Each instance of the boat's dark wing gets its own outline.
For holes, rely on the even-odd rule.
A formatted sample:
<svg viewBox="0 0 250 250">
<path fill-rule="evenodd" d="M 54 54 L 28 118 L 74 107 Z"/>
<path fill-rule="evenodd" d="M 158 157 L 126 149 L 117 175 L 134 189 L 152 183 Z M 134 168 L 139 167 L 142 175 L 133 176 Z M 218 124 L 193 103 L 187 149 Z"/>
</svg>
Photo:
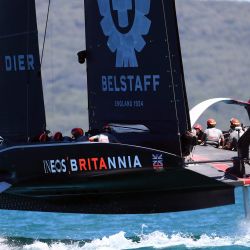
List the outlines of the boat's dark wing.
<svg viewBox="0 0 250 250">
<path fill-rule="evenodd" d="M 132 124 L 140 124 L 146 126 L 150 132 L 144 137 L 135 133 L 121 136 L 121 141 L 128 143 L 156 148 L 181 155 L 180 137 L 189 127 L 189 117 L 179 39 L 174 0 L 136 0 L 132 1 L 85 0 L 87 63 L 88 92 L 89 102 L 89 120 L 91 129 L 99 129 L 107 123 Z"/>
<path fill-rule="evenodd" d="M 232 99 L 228 99 L 230 100 L 224 101 L 230 104 L 234 104 L 242 106 L 249 107 L 250 105 L 250 98 L 248 102 L 239 100 Z"/>
<path fill-rule="evenodd" d="M 232 100 L 227 103 L 231 104 L 235 104 L 237 105 L 244 106 L 245 107 L 248 113 L 249 118 L 250 120 L 250 98 L 248 102 L 246 102 L 238 100 Z"/>
<path fill-rule="evenodd" d="M 41 79 L 37 26 L 36 21 L 35 0 L 27 0 L 23 1 L 17 0 L 1 0 L 0 5 L 1 12 L 0 19 L 0 72 L 0 91 L 1 95 L 0 102 L 0 115 L 1 119 L 0 130 L 0 135 L 5 139 L 12 141 L 27 141 L 27 138 L 36 135 L 44 129 L 45 125 L 45 115 Z"/>
</svg>

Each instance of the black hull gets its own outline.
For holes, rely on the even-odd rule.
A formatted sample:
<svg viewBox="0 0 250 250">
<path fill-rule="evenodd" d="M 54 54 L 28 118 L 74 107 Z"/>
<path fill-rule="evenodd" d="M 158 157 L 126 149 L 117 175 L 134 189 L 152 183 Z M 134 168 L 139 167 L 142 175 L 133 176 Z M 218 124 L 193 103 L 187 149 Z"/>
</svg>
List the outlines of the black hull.
<svg viewBox="0 0 250 250">
<path fill-rule="evenodd" d="M 223 183 L 189 170 L 185 168 L 181 159 L 174 155 L 151 149 L 121 144 L 79 143 L 66 143 L 64 144 L 57 144 L 18 146 L 3 149 L 0 153 L 0 181 L 9 182 L 12 186 L 0 195 L 0 208 L 4 209 L 59 212 L 86 213 L 103 213 L 107 214 L 118 213 L 122 214 L 170 212 L 205 208 L 230 204 L 234 204 L 234 192 L 233 187 Z M 65 169 L 59 167 L 49 168 L 48 161 L 53 159 L 65 159 Z M 84 159 L 86 164 L 82 167 L 70 164 L 71 159 L 78 161 L 77 159 Z M 95 160 L 87 164 L 88 159 L 97 159 L 104 161 Z M 117 165 L 107 165 L 112 160 Z M 125 160 L 119 165 L 119 159 Z M 154 160 L 157 155 L 159 160 Z"/>
<path fill-rule="evenodd" d="M 48 200 L 48 199 L 25 197 L 7 194 L 0 194 L 0 208 L 10 210 L 24 210 L 33 211 L 52 212 L 75 213 L 102 214 L 135 214 L 152 213 L 173 212 L 199 209 L 232 204 L 234 203 L 234 194 L 232 188 L 222 188 L 215 190 L 194 190 L 168 191 L 148 192 L 144 193 L 140 192 L 135 193 L 98 195 L 62 197 L 63 196 Z"/>
</svg>

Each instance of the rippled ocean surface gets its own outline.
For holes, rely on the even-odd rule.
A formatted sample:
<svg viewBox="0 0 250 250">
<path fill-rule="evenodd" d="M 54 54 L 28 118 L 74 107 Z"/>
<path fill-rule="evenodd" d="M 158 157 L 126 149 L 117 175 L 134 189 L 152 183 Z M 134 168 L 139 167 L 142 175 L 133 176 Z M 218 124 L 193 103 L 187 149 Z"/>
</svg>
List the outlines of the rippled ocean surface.
<svg viewBox="0 0 250 250">
<path fill-rule="evenodd" d="M 21 249 L 50 250 L 84 249 L 95 250 L 104 250 L 135 249 L 145 250 L 148 249 L 171 249 L 175 250 L 190 249 L 246 249 L 250 248 L 250 220 L 245 219 L 242 190 L 241 188 L 236 188 L 236 204 L 234 205 L 194 211 L 172 213 L 141 215 L 85 215 L 52 213 L 24 212 L 0 210 L 0 250 L 17 250 Z"/>
</svg>

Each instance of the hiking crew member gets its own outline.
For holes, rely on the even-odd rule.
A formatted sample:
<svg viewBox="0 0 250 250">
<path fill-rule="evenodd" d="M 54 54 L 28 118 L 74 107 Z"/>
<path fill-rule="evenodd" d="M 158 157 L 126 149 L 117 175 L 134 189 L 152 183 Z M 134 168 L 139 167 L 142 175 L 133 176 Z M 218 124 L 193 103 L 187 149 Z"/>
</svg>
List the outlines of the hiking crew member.
<svg viewBox="0 0 250 250">
<path fill-rule="evenodd" d="M 239 120 L 235 118 L 232 118 L 230 121 L 230 128 L 228 132 L 228 138 L 226 139 L 225 146 L 224 148 L 227 149 L 237 151 L 237 146 L 239 138 L 244 134 L 244 130 L 242 128 Z"/>
<path fill-rule="evenodd" d="M 45 143 L 46 142 L 50 141 L 51 139 L 51 132 L 49 130 L 45 130 L 43 133 L 42 132 L 38 138 L 39 142 Z"/>
<path fill-rule="evenodd" d="M 82 128 L 73 128 L 71 131 L 73 141 L 79 142 L 82 141 L 89 141 L 87 136 L 84 135 L 84 132 Z"/>
<path fill-rule="evenodd" d="M 63 140 L 63 136 L 61 132 L 59 130 L 57 133 L 56 131 L 54 135 L 53 136 L 53 141 L 58 142 L 64 141 Z"/>
<path fill-rule="evenodd" d="M 201 125 L 197 123 L 197 125 L 196 123 L 193 127 L 194 136 L 195 135 L 197 139 L 197 144 L 199 144 L 203 141 L 202 140 L 204 134 L 203 129 Z"/>
<path fill-rule="evenodd" d="M 213 119 L 211 118 L 207 120 L 207 128 L 204 132 L 204 134 L 202 140 L 202 145 L 207 145 L 207 144 L 216 146 L 217 147 L 222 148 L 222 147 L 224 144 L 224 138 L 223 134 L 221 130 L 216 128 L 216 121 Z"/>
</svg>

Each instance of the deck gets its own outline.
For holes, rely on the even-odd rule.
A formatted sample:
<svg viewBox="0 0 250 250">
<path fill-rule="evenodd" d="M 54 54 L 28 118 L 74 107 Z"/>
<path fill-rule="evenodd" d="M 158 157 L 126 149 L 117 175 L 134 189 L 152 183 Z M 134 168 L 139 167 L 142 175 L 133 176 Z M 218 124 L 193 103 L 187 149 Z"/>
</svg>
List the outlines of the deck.
<svg viewBox="0 0 250 250">
<path fill-rule="evenodd" d="M 234 186 L 245 186 L 250 185 L 250 166 L 247 164 L 245 164 L 246 178 L 239 178 L 235 176 L 231 175 L 225 174 L 225 170 L 233 166 L 232 159 L 233 157 L 237 157 L 237 152 L 221 149 L 215 148 L 212 146 L 196 146 L 193 151 L 192 156 L 190 161 L 198 162 L 200 163 L 188 164 L 186 168 L 196 172 Z M 201 163 L 204 161 L 213 161 L 215 162 Z"/>
</svg>

